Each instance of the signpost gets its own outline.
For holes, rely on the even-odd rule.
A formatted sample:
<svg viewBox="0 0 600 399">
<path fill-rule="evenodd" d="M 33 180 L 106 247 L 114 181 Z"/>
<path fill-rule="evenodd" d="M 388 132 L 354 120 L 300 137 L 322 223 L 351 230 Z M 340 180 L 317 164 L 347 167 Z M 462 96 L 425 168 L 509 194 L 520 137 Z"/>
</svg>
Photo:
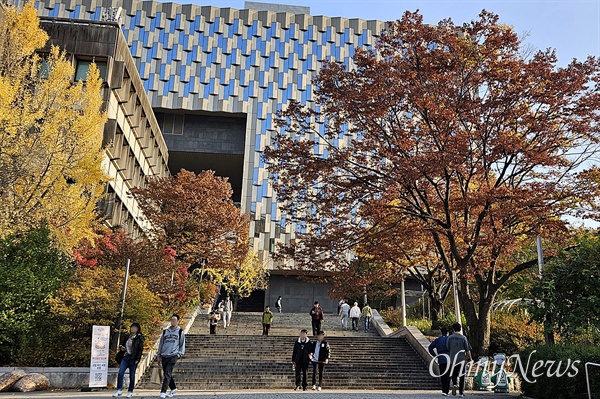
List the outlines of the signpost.
<svg viewBox="0 0 600 399">
<path fill-rule="evenodd" d="M 90 368 L 89 387 L 106 387 L 108 379 L 109 346 L 110 334 L 110 326 L 99 326 L 93 325 L 92 337 L 91 354 Z"/>
</svg>

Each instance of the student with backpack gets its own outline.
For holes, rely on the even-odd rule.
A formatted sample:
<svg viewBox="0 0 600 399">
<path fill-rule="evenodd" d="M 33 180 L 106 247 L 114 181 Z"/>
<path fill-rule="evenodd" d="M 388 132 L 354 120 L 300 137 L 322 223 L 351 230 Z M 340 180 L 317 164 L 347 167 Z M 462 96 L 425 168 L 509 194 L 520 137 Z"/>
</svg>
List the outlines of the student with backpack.
<svg viewBox="0 0 600 399">
<path fill-rule="evenodd" d="M 163 331 L 160 340 L 157 355 L 157 360 L 162 366 L 164 376 L 160 394 L 160 398 L 173 397 L 177 391 L 177 388 L 173 376 L 173 369 L 177 362 L 185 353 L 185 334 L 179 325 L 180 315 L 174 314 L 171 318 L 171 325 Z M 171 389 L 167 396 L 167 388 Z"/>
</svg>

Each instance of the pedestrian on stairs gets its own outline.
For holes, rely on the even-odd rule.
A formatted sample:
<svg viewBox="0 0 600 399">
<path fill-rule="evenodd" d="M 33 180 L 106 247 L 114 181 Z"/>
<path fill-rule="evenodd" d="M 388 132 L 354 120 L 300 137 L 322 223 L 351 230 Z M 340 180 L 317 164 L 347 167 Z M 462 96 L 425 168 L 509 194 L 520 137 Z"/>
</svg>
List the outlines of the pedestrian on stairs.
<svg viewBox="0 0 600 399">
<path fill-rule="evenodd" d="M 185 354 L 185 334 L 179 325 L 180 315 L 174 314 L 171 318 L 171 325 L 161 333 L 157 355 L 157 360 L 162 366 L 164 376 L 160 394 L 160 398 L 173 397 L 177 391 L 177 388 L 173 376 L 173 369 L 177 362 Z M 171 389 L 167 396 L 167 388 Z"/>
<path fill-rule="evenodd" d="M 265 312 L 263 313 L 262 318 L 263 331 L 263 335 L 269 335 L 269 334 L 274 316 L 272 312 L 271 311 L 270 306 L 266 306 Z"/>
<path fill-rule="evenodd" d="M 348 326 L 348 322 L 350 310 L 350 306 L 347 302 L 347 300 L 344 300 L 344 302 L 340 308 L 340 312 L 339 314 L 341 321 L 341 325 L 343 329 L 343 330 L 347 330 Z"/>
<path fill-rule="evenodd" d="M 354 306 L 351 308 L 350 313 L 350 317 L 352 321 L 352 327 L 353 331 L 359 331 L 359 322 L 361 315 L 361 311 L 358 305 L 358 302 L 354 302 Z"/>
<path fill-rule="evenodd" d="M 294 390 L 298 390 L 301 386 L 305 392 L 307 389 L 307 370 L 310 363 L 310 354 L 312 351 L 312 344 L 309 339 L 307 330 L 304 329 L 300 331 L 299 339 L 295 342 L 292 355 L 292 364 L 295 369 L 295 373 L 296 381 Z"/>
<path fill-rule="evenodd" d="M 217 326 L 220 319 L 220 314 L 215 310 L 214 310 L 209 313 L 208 317 L 209 323 L 209 334 L 211 335 L 215 335 L 217 331 Z"/>
<path fill-rule="evenodd" d="M 318 301 L 315 301 L 314 304 L 309 313 L 311 315 L 312 323 L 312 331 L 313 337 L 316 337 L 319 331 L 321 331 L 322 325 L 324 318 L 324 313 Z"/>
<path fill-rule="evenodd" d="M 221 301 L 219 305 L 219 309 L 221 310 L 222 315 L 221 317 L 223 321 L 223 327 L 226 329 L 228 325 L 232 324 L 231 323 L 231 319 L 233 310 L 233 303 L 230 299 L 230 295 L 227 295 L 225 299 Z"/>
<path fill-rule="evenodd" d="M 124 375 L 127 369 L 129 369 L 129 381 L 128 392 L 126 396 L 128 398 L 132 398 L 135 382 L 135 373 L 143 352 L 144 346 L 144 337 L 141 332 L 141 327 L 139 323 L 132 323 L 130 327 L 130 334 L 125 341 L 125 345 L 120 345 L 119 351 L 116 359 L 120 366 L 118 374 L 117 385 L 117 390 L 113 397 L 118 397 L 122 395 Z"/>
<path fill-rule="evenodd" d="M 319 331 L 317 335 L 317 340 L 312 347 L 312 353 L 309 354 L 310 359 L 313 366 L 312 383 L 312 390 L 316 390 L 321 391 L 322 381 L 324 366 L 329 363 L 331 353 L 329 345 L 325 339 L 325 334 L 323 331 Z M 318 382 L 318 386 L 316 378 L 317 368 L 319 373 Z"/>
<path fill-rule="evenodd" d="M 282 313 L 282 298 L 283 297 L 279 296 L 276 302 L 276 304 L 275 306 L 278 311 L 278 313 Z"/>
<path fill-rule="evenodd" d="M 362 315 L 364 319 L 364 322 L 365 332 L 369 332 L 370 328 L 371 321 L 372 315 L 372 308 L 367 304 L 366 303 L 362 310 Z"/>
</svg>

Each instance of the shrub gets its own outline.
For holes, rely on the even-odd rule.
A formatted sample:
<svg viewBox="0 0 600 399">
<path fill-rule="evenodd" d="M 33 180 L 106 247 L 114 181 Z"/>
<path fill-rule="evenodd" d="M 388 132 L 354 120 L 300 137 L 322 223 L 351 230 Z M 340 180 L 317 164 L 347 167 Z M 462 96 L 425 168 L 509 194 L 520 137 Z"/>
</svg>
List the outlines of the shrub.
<svg viewBox="0 0 600 399">
<path fill-rule="evenodd" d="M 542 345 L 531 347 L 520 352 L 523 368 L 526 368 L 530 354 L 535 351 L 531 356 L 527 376 L 530 382 L 521 376 L 523 395 L 539 399 L 551 398 L 556 399 L 588 399 L 584 366 L 586 362 L 600 363 L 600 348 L 581 344 L 574 345 Z M 549 369 L 553 371 L 559 366 L 562 372 L 567 368 L 567 364 L 576 360 L 580 362 L 576 365 L 577 374 L 571 378 L 566 374 L 561 377 L 548 377 L 546 371 L 548 367 L 542 368 L 544 374 L 534 379 L 531 373 L 533 365 L 539 361 L 552 361 L 557 362 Z M 591 392 L 600 392 L 600 372 L 596 369 L 590 370 Z"/>
<path fill-rule="evenodd" d="M 529 322 L 529 316 L 524 312 L 512 312 L 510 313 L 495 313 L 492 315 L 489 354 L 499 353 L 500 352 L 509 355 L 515 354 L 529 347 L 544 344 L 543 327 L 534 322 Z"/>
</svg>

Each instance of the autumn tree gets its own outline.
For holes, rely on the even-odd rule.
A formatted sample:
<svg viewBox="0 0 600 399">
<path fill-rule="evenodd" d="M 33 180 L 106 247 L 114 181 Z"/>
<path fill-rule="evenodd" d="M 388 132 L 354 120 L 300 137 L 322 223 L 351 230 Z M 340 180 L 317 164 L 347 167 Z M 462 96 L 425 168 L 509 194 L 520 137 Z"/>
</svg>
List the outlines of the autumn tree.
<svg viewBox="0 0 600 399">
<path fill-rule="evenodd" d="M 500 288 L 527 266 L 514 260 L 512 254 L 540 233 L 548 240 L 568 226 L 563 217 L 579 205 L 585 191 L 575 177 L 596 149 L 600 133 L 600 63 L 594 56 L 559 68 L 554 50 L 539 51 L 527 58 L 522 52 L 522 41 L 511 27 L 500 23 L 496 15 L 483 11 L 477 19 L 458 27 L 450 20 L 443 20 L 435 26 L 424 24 L 420 14 L 407 12 L 401 19 L 388 25 L 373 50 L 357 50 L 353 57 L 354 68 L 332 62 L 325 63 L 316 80 L 315 109 L 309 109 L 291 102 L 280 118 L 280 132 L 265 154 L 274 187 L 289 221 L 297 226 L 295 239 L 281 249 L 281 257 L 294 259 L 299 268 L 338 268 L 350 260 L 358 245 L 366 254 L 374 236 L 385 233 L 391 239 L 419 243 L 413 236 L 432 246 L 447 274 L 457 271 L 461 305 L 476 355 L 485 353 L 489 347 L 491 307 Z M 405 259 L 405 247 L 397 253 L 388 250 L 382 261 Z M 328 151 L 314 154 L 316 139 Z M 393 234 L 396 225 L 411 224 L 412 232 L 398 226 L 398 234 Z M 335 145 L 345 137 L 350 137 L 347 145 Z"/>
<path fill-rule="evenodd" d="M 232 297 L 234 304 L 236 310 L 239 300 L 249 297 L 255 291 L 260 290 L 264 290 L 268 288 L 268 278 L 269 274 L 264 261 L 260 261 L 254 253 L 249 252 L 242 263 L 235 265 L 235 267 L 223 270 L 217 270 L 209 269 L 209 273 L 214 277 L 214 281 L 228 292 Z"/>
<path fill-rule="evenodd" d="M 83 267 L 89 268 L 106 267 L 117 270 L 125 271 L 126 261 L 130 259 L 130 274 L 143 278 L 147 283 L 148 290 L 160 297 L 163 303 L 163 313 L 184 312 L 187 307 L 198 295 L 197 288 L 189 278 L 187 270 L 188 264 L 176 258 L 176 253 L 170 246 L 158 246 L 145 238 L 133 240 L 122 230 L 113 231 L 103 228 L 96 231 L 94 240 L 85 239 L 73 250 L 76 263 Z"/>
<path fill-rule="evenodd" d="M 175 176 L 150 178 L 146 187 L 133 189 L 132 194 L 140 205 L 145 216 L 153 227 L 151 232 L 155 240 L 164 242 L 176 250 L 181 259 L 191 264 L 206 258 L 211 269 L 220 270 L 229 269 L 241 264 L 246 257 L 249 249 L 249 219 L 233 203 L 231 186 L 226 178 L 216 177 L 212 171 L 206 171 L 197 175 L 193 172 L 182 170 Z"/>
<path fill-rule="evenodd" d="M 41 29 L 33 2 L 28 2 L 22 10 L 0 4 L 0 171 L 0 234 L 29 230 L 37 226 L 42 219 L 47 222 L 53 234 L 65 248 L 69 248 L 91 233 L 90 223 L 96 218 L 96 204 L 103 192 L 105 180 L 101 167 L 102 125 L 106 118 L 101 111 L 102 100 L 100 91 L 102 81 L 95 66 L 91 67 L 85 83 L 79 82 L 73 83 L 74 68 L 70 60 L 55 47 L 43 59 L 35 52 L 45 46 L 49 36 Z"/>
</svg>

